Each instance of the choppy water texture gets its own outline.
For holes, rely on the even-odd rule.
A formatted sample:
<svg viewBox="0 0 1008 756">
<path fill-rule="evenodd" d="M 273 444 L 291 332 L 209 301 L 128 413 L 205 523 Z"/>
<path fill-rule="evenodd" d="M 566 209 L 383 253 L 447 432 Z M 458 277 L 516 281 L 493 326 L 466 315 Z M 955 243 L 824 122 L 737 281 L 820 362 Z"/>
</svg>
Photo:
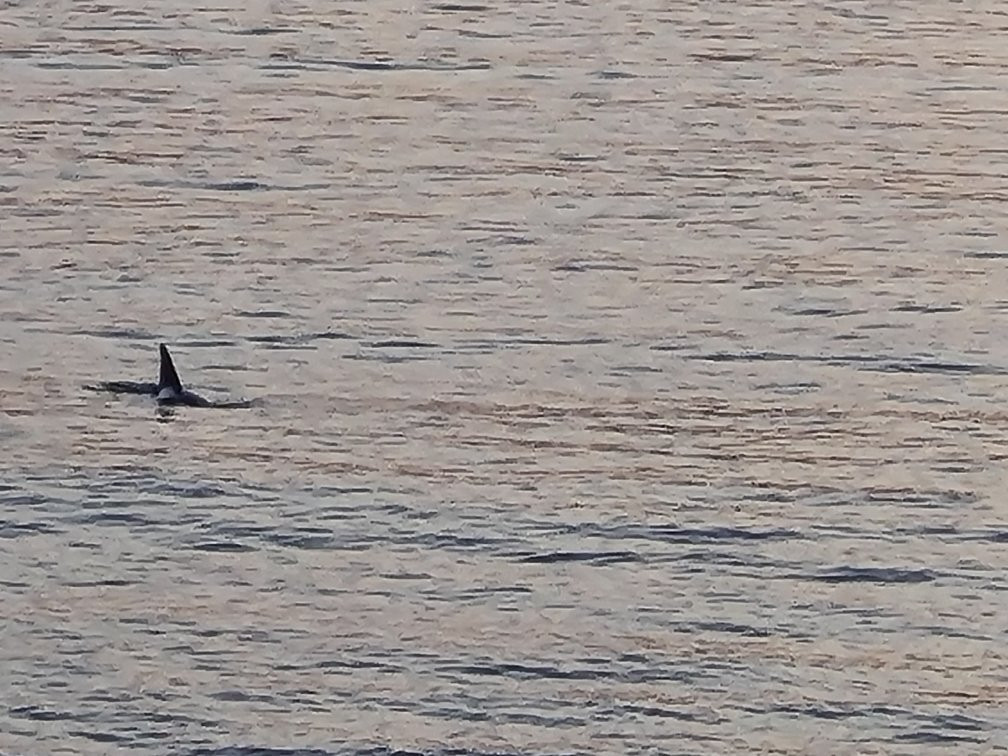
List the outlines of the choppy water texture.
<svg viewBox="0 0 1008 756">
<path fill-rule="evenodd" d="M 4 3 L 0 15 L 0 741 L 2 753 L 395 753 L 973 753 L 1008 748 L 1006 437 L 1008 426 L 1007 16 L 995 2 L 620 3 L 162 2 Z M 150 397 L 84 393 L 89 380 L 153 380 L 158 340 L 170 343 L 184 382 L 213 399 L 252 399 L 252 409 L 158 412 Z"/>
</svg>

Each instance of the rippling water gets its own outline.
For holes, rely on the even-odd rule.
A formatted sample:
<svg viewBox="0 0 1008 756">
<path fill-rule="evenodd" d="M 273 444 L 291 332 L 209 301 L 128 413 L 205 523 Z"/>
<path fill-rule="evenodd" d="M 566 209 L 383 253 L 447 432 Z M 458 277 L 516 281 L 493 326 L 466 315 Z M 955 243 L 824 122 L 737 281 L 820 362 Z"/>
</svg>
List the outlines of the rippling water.
<svg viewBox="0 0 1008 756">
<path fill-rule="evenodd" d="M 1004 498 L 1008 385 L 1007 148 L 1008 16 L 996 2 L 675 3 L 255 2 L 111 4 L 7 1 L 0 10 L 0 751 L 11 752 L 312 753 L 883 753 L 984 752 L 1008 748 L 1008 523 Z M 213 399 L 252 399 L 252 409 L 158 411 L 149 397 L 86 393 L 92 380 L 153 380 L 158 341 L 169 342 L 186 384 Z"/>
</svg>

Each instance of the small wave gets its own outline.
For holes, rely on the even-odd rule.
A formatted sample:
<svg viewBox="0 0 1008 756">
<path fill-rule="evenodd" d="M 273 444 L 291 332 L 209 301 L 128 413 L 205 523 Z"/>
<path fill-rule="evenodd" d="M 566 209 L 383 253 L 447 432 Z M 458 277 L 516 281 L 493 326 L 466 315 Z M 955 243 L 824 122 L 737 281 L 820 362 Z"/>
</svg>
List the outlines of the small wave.
<svg viewBox="0 0 1008 756">
<path fill-rule="evenodd" d="M 249 191 L 255 191 L 269 188 L 267 185 L 254 180 L 233 180 L 229 181 L 210 183 L 206 184 L 205 188 L 216 191 L 228 192 Z"/>
<path fill-rule="evenodd" d="M 813 355 L 767 351 L 747 352 L 721 352 L 690 354 L 682 355 L 686 359 L 711 362 L 810 362 L 841 367 L 852 366 L 867 370 L 890 373 L 928 373 L 951 374 L 1000 375 L 1008 373 L 1006 368 L 994 365 L 925 358 L 904 358 L 875 355 L 835 355 L 825 354 Z M 658 345 L 651 348 L 656 351 L 679 351 L 682 347 Z"/>
<path fill-rule="evenodd" d="M 393 339 L 389 340 L 374 342 L 369 345 L 374 348 L 424 348 L 429 349 L 438 347 L 438 345 L 433 343 L 406 339 Z"/>
<path fill-rule="evenodd" d="M 855 583 L 859 582 L 870 583 L 918 583 L 933 582 L 937 576 L 931 570 L 922 569 L 880 568 L 870 567 L 841 567 L 811 576 L 816 582 L 837 583 Z"/>
<path fill-rule="evenodd" d="M 318 749 L 278 748 L 247 746 L 228 746 L 219 748 L 200 748 L 189 752 L 191 756 L 334 756 L 335 752 Z"/>
<path fill-rule="evenodd" d="M 434 4 L 430 6 L 431 10 L 446 12 L 485 12 L 490 10 L 490 6 L 485 5 L 447 2 Z"/>
<path fill-rule="evenodd" d="M 602 565 L 643 561 L 642 557 L 634 552 L 626 551 L 604 551 L 600 552 L 556 552 L 526 555 L 518 558 L 517 562 L 535 564 L 549 564 L 569 562 L 581 562 Z"/>
<path fill-rule="evenodd" d="M 28 535 L 43 534 L 41 533 L 50 534 L 63 532 L 44 522 L 20 522 L 0 521 L 0 538 L 12 539 Z"/>
<path fill-rule="evenodd" d="M 230 541 L 206 541 L 193 544 L 191 548 L 195 550 L 211 552 L 238 553 L 251 552 L 256 550 L 255 547 L 242 543 Z"/>
</svg>

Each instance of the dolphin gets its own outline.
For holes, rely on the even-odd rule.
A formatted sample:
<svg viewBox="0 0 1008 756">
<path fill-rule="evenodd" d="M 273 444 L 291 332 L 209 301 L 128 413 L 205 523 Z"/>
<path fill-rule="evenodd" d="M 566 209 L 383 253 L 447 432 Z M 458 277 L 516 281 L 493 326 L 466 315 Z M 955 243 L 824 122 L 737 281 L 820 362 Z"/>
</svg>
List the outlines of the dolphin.
<svg viewBox="0 0 1008 756">
<path fill-rule="evenodd" d="M 209 401 L 192 392 L 184 389 L 166 345 L 162 343 L 159 347 L 160 357 L 160 367 L 156 398 L 159 405 L 178 405 L 202 407 L 212 406 Z"/>
<path fill-rule="evenodd" d="M 210 401 L 183 387 L 166 344 L 159 344 L 160 362 L 158 382 L 108 381 L 86 386 L 87 389 L 117 393 L 127 393 L 154 396 L 159 406 L 166 406 L 178 405 L 196 407 L 237 408 L 249 407 L 252 403 L 243 401 L 217 402 Z"/>
</svg>

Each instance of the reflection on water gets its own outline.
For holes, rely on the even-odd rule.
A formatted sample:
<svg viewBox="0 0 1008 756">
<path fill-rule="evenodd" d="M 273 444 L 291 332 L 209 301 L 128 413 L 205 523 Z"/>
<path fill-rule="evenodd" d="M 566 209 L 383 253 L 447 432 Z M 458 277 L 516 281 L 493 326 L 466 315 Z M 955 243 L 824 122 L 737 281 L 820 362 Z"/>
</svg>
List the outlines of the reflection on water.
<svg viewBox="0 0 1008 756">
<path fill-rule="evenodd" d="M 305 3 L 198 6 L 57 3 L 46 10 L 7 3 L 0 63 L 0 603 L 3 751 L 260 753 L 255 748 L 345 752 L 940 752 L 1006 749 L 1004 563 L 1008 531 L 1001 500 L 1008 359 L 1005 256 L 1004 25 L 999 6 L 970 4 L 609 4 Z M 152 380 L 154 345 L 170 343 L 194 391 L 255 400 L 249 409 L 158 408 L 151 397 L 84 392 L 93 380 Z"/>
</svg>

